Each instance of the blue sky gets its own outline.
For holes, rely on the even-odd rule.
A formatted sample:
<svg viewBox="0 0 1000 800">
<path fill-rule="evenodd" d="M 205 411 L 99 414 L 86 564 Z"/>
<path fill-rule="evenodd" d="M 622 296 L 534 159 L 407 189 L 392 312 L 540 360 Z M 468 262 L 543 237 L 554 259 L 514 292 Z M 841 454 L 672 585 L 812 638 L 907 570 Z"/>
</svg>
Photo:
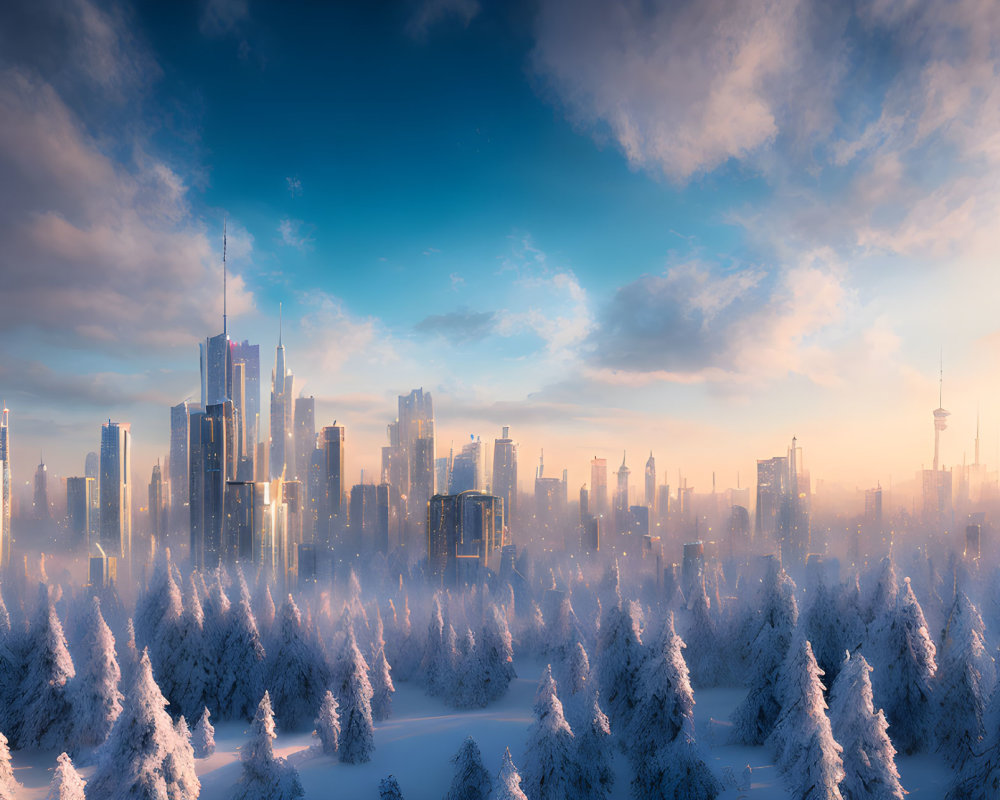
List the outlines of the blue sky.
<svg viewBox="0 0 1000 800">
<path fill-rule="evenodd" d="M 812 0 L 653 2 L 431 0 L 372 4 L 270 4 L 239 0 L 127 5 L 97 0 L 5 4 L 0 20 L 0 208 L 3 235 L 0 388 L 11 411 L 23 476 L 42 448 L 55 474 L 77 474 L 106 417 L 133 421 L 140 476 L 167 447 L 167 405 L 197 391 L 197 340 L 218 331 L 222 219 L 229 217 L 230 332 L 261 344 L 269 373 L 282 302 L 290 366 L 319 404 L 319 421 L 348 424 L 350 466 L 373 470 L 397 394 L 421 385 L 435 393 L 440 446 L 511 425 L 527 465 L 545 448 L 547 463 L 584 482 L 589 456 L 655 450 L 663 467 L 705 487 L 715 470 L 723 487 L 798 436 L 815 475 L 855 486 L 908 476 L 929 459 L 938 355 L 946 353 L 946 404 L 954 413 L 944 458 L 955 463 L 970 449 L 978 406 L 988 441 L 998 435 L 995 316 L 1000 108 L 1000 11 L 984 0 L 939 4 L 877 0 L 832 6 Z"/>
</svg>

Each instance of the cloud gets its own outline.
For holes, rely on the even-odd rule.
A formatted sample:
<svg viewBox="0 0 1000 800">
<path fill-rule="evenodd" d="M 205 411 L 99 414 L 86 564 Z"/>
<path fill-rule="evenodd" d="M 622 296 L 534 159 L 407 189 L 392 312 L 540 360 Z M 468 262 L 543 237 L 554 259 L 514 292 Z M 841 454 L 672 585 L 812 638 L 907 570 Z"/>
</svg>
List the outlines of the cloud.
<svg viewBox="0 0 1000 800">
<path fill-rule="evenodd" d="M 493 331 L 496 318 L 495 312 L 469 312 L 457 311 L 443 314 L 427 316 L 413 327 L 419 333 L 440 336 L 458 343 L 465 341 L 475 341 L 482 340 Z"/>
<path fill-rule="evenodd" d="M 278 228 L 283 244 L 297 249 L 304 253 L 312 250 L 316 241 L 313 236 L 303 232 L 304 223 L 300 220 L 285 218 L 280 221 Z"/>
<path fill-rule="evenodd" d="M 239 26 L 249 18 L 249 9 L 247 0 L 205 0 L 199 20 L 199 30 L 206 36 L 217 37 L 227 35 L 237 30 Z"/>
<path fill-rule="evenodd" d="M 297 177 L 285 177 L 288 193 L 293 197 L 302 196 L 302 185 L 301 180 Z"/>
<path fill-rule="evenodd" d="M 426 39 L 431 28 L 449 19 L 456 19 L 463 27 L 467 27 L 480 11 L 480 5 L 478 0 L 419 0 L 405 26 L 406 33 L 415 40 L 422 41 Z"/>
</svg>

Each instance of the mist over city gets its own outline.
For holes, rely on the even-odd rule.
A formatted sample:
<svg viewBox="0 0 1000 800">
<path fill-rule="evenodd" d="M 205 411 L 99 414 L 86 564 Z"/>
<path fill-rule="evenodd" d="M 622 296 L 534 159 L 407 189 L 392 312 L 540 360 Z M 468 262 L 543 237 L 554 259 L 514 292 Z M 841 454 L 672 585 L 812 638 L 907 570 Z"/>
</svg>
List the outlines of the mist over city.
<svg viewBox="0 0 1000 800">
<path fill-rule="evenodd" d="M 993 2 L 586 0 L 403 0 L 374 4 L 276 4 L 242 0 L 147 5 L 116 0 L 11 0 L 0 8 L 0 663 L 0 798 L 222 800 L 369 797 L 381 800 L 738 800 L 978 800 L 1000 796 L 1000 332 L 995 308 L 1000 291 L 1000 6 Z"/>
</svg>

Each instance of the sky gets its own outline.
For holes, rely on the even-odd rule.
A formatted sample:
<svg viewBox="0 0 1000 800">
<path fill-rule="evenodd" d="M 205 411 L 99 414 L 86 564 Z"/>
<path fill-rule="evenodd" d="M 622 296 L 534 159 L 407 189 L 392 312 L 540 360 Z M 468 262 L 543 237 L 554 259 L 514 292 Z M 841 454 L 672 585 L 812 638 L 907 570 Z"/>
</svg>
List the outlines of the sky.
<svg viewBox="0 0 1000 800">
<path fill-rule="evenodd" d="M 923 0 L 687 2 L 564 0 L 428 0 L 348 4 L 277 4 L 243 0 L 126 4 L 96 0 L 10 0 L 0 10 L 0 394 L 10 410 L 14 474 L 28 481 L 41 455 L 54 475 L 82 474 L 85 452 L 98 449 L 102 419 L 132 422 L 139 486 L 168 449 L 169 405 L 199 395 L 198 342 L 222 329 L 222 223 L 227 220 L 229 334 L 261 344 L 263 374 L 273 365 L 280 303 L 287 358 L 301 392 L 317 397 L 317 423 L 346 425 L 348 473 L 374 475 L 398 395 L 420 386 L 434 394 L 439 455 L 477 435 L 490 441 L 510 424 L 527 479 L 544 448 L 549 473 L 568 467 L 573 488 L 589 480 L 588 460 L 596 454 L 640 472 L 650 449 L 671 485 L 680 471 L 697 490 L 752 484 L 755 459 L 781 455 L 796 435 L 813 477 L 857 488 L 908 480 L 931 460 L 940 361 L 944 361 L 944 404 L 952 413 L 941 451 L 946 465 L 971 460 L 978 413 L 985 461 L 1000 462 L 1000 270 L 1000 5 L 988 0 Z"/>
</svg>

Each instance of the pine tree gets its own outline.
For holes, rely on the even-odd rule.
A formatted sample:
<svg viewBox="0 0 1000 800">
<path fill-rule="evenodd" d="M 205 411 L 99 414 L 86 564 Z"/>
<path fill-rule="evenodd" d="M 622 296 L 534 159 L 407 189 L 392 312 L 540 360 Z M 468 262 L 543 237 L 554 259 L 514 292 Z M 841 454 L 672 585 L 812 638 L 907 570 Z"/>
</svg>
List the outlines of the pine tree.
<svg viewBox="0 0 1000 800">
<path fill-rule="evenodd" d="M 687 647 L 686 659 L 690 667 L 691 680 L 696 685 L 703 687 L 714 687 L 725 681 L 727 676 L 727 665 L 722 655 L 716 621 L 711 612 L 710 604 L 703 581 L 699 581 L 689 602 L 688 618 L 684 637 Z"/>
<path fill-rule="evenodd" d="M 64 752 L 57 757 L 57 763 L 49 789 L 46 800 L 84 800 L 85 796 L 84 788 L 86 783 L 74 767 L 68 754 Z"/>
<path fill-rule="evenodd" d="M 273 749 L 273 741 L 276 737 L 274 716 L 269 695 L 266 690 L 251 724 L 250 740 L 241 752 L 242 773 L 232 795 L 233 800 L 293 800 L 303 797 L 304 793 L 297 771 L 283 758 L 275 756 Z"/>
<path fill-rule="evenodd" d="M 373 719 L 377 721 L 387 720 L 391 714 L 392 699 L 395 689 L 391 676 L 391 670 L 385 656 L 384 649 L 380 648 L 377 652 L 371 668 L 371 682 L 373 691 L 372 706 Z"/>
<path fill-rule="evenodd" d="M 574 758 L 574 736 L 563 714 L 563 707 L 556 694 L 556 686 L 551 674 L 551 667 L 547 667 L 538 686 L 534 705 L 535 721 L 529 730 L 524 761 L 523 785 L 532 800 L 561 800 L 569 796 L 577 775 L 577 770 Z"/>
<path fill-rule="evenodd" d="M 132 800 L 152 800 L 167 797 L 173 800 L 196 800 L 201 787 L 195 775 L 193 754 L 188 761 L 189 744 L 181 741 L 166 711 L 167 703 L 154 680 L 148 652 L 144 650 L 135 669 L 134 681 L 125 697 L 122 711 L 98 755 L 98 765 L 89 785 L 88 800 L 118 800 L 123 797 Z"/>
<path fill-rule="evenodd" d="M 1000 690 L 995 690 L 988 704 L 984 717 L 985 736 L 979 749 L 973 757 L 967 760 L 962 768 L 956 772 L 955 781 L 948 795 L 948 800 L 983 800 L 1000 796 Z"/>
<path fill-rule="evenodd" d="M 869 626 L 894 611 L 897 605 L 898 593 L 898 581 L 891 556 L 887 556 L 880 562 L 880 571 L 875 584 L 869 594 L 865 608 L 864 621 Z"/>
<path fill-rule="evenodd" d="M 99 598 L 94 596 L 84 622 L 84 628 L 79 648 L 81 652 L 79 677 L 74 681 L 74 710 L 75 742 L 82 747 L 92 747 L 102 744 L 110 732 L 122 708 L 122 695 L 119 689 L 121 675 L 116 655 L 114 638 L 102 615 Z"/>
<path fill-rule="evenodd" d="M 639 699 L 639 670 L 644 656 L 640 629 L 641 612 L 637 603 L 627 602 L 621 605 L 613 605 L 608 608 L 601 626 L 598 646 L 597 683 L 614 732 L 626 730 L 630 723 L 633 710 Z"/>
<path fill-rule="evenodd" d="M 204 707 L 203 711 L 194 729 L 192 736 L 192 747 L 196 758 L 206 758 L 214 754 L 216 747 L 214 735 L 214 728 L 210 721 L 210 712 L 208 708 Z"/>
<path fill-rule="evenodd" d="M 0 800 L 16 800 L 20 786 L 14 776 L 10 752 L 7 737 L 0 732 Z"/>
<path fill-rule="evenodd" d="M 251 719 L 264 684 L 265 661 L 266 655 L 253 614 L 245 584 L 242 585 L 241 597 L 232 605 L 226 618 L 225 633 L 218 670 L 217 708 L 231 719 Z M 274 695 L 279 721 L 292 728 L 309 718 L 309 710 L 305 709 L 301 715 L 285 706 L 286 696 L 275 691 Z M 303 682 L 302 691 L 308 691 L 309 684 Z M 285 620 L 283 615 L 282 622 L 283 633 Z M 289 679 L 297 676 L 289 674 Z M 285 645 L 286 641 L 282 640 L 280 644 Z M 285 666 L 292 666 L 286 661 Z"/>
<path fill-rule="evenodd" d="M 278 719 L 283 729 L 296 730 L 311 721 L 316 710 L 320 705 L 328 680 L 328 671 L 323 657 L 303 625 L 300 612 L 290 594 L 282 605 L 276 624 L 277 634 L 271 654 L 268 683 L 278 715 Z"/>
<path fill-rule="evenodd" d="M 655 763 L 654 770 L 662 777 L 650 797 L 665 798 L 672 800 L 713 800 L 722 792 L 722 787 L 707 765 L 694 740 L 687 732 L 682 732 L 673 741 L 659 749 L 653 756 Z"/>
<path fill-rule="evenodd" d="M 776 765 L 785 773 L 793 788 L 793 794 L 806 800 L 842 800 L 838 786 L 844 777 L 841 746 L 834 740 L 826 709 L 820 677 L 822 673 L 817 664 L 808 641 L 804 641 L 790 662 L 785 683 L 786 694 L 782 699 L 782 711 L 767 742 L 776 755 Z"/>
<path fill-rule="evenodd" d="M 454 673 L 454 684 L 452 690 L 445 700 L 459 708 L 468 708 L 485 707 L 488 703 L 483 682 L 482 654 L 477 646 L 471 629 L 466 628 L 456 655 Z"/>
<path fill-rule="evenodd" d="M 900 784 L 899 774 L 895 764 L 895 750 L 887 733 L 888 725 L 882 710 L 875 711 L 870 676 L 871 668 L 860 653 L 849 655 L 831 689 L 830 717 L 833 736 L 843 749 L 843 765 L 845 776 L 840 788 L 844 800 L 903 800 L 905 792 Z"/>
<path fill-rule="evenodd" d="M 329 689 L 325 694 L 315 723 L 316 727 L 316 734 L 320 740 L 323 753 L 333 757 L 338 751 L 341 727 L 338 711 L 338 701 Z"/>
<path fill-rule="evenodd" d="M 930 716 L 932 683 L 936 669 L 936 649 L 931 639 L 921 610 L 907 578 L 897 600 L 897 606 L 886 613 L 874 624 L 869 653 L 874 666 L 873 683 L 875 702 L 881 705 L 889 722 L 893 742 L 899 752 L 911 753 L 923 744 Z"/>
<path fill-rule="evenodd" d="M 379 781 L 379 800 L 403 800 L 403 796 L 400 789 L 398 782 L 392 774 L 384 778 Z"/>
<path fill-rule="evenodd" d="M 528 800 L 521 786 L 521 777 L 512 759 L 509 748 L 505 750 L 501 768 L 491 796 L 491 800 Z"/>
<path fill-rule="evenodd" d="M 34 624 L 30 632 L 26 673 L 21 682 L 21 695 L 24 699 L 23 714 L 17 740 L 18 747 L 31 747 L 43 749 L 54 749 L 65 746 L 72 736 L 74 713 L 71 680 L 75 675 L 74 665 L 67 648 L 62 626 L 46 587 L 42 586 L 40 607 Z"/>
<path fill-rule="evenodd" d="M 612 790 L 614 779 L 614 773 L 611 767 L 610 725 L 607 717 L 600 707 L 597 691 L 590 694 L 589 710 L 577 728 L 575 757 L 577 768 L 572 787 L 572 796 L 578 800 L 606 800 Z"/>
<path fill-rule="evenodd" d="M 176 662 L 182 643 L 182 624 L 183 604 L 180 590 L 176 582 L 168 548 L 163 548 L 158 556 L 148 590 L 138 602 L 134 623 L 137 644 L 148 649 L 153 667 L 162 692 L 167 699 L 176 705 L 178 701 L 175 679 L 180 673 Z"/>
<path fill-rule="evenodd" d="M 364 763 L 370 760 L 374 752 L 374 730 L 371 705 L 373 692 L 367 676 L 368 670 L 355 638 L 353 628 L 349 628 L 347 640 L 336 670 L 337 680 L 336 692 L 338 696 L 341 710 L 341 733 L 338 751 L 340 761 L 346 763 Z"/>
<path fill-rule="evenodd" d="M 483 764 L 481 754 L 478 746 L 472 737 L 467 737 L 451 760 L 455 767 L 455 773 L 449 789 L 445 796 L 445 800 L 488 800 L 492 787 L 492 779 Z"/>
<path fill-rule="evenodd" d="M 480 640 L 480 667 L 482 671 L 481 678 L 487 702 L 499 699 L 506 693 L 511 682 L 516 676 L 513 664 L 513 653 L 512 640 L 505 613 L 492 602 L 487 610 Z"/>
<path fill-rule="evenodd" d="M 180 715 L 174 726 L 176 736 L 173 749 L 166 756 L 163 766 L 163 772 L 168 790 L 171 786 L 174 794 L 179 797 L 197 797 L 200 792 L 200 783 L 197 777 L 194 764 L 195 758 L 190 730 L 184 717 Z"/>
<path fill-rule="evenodd" d="M 844 624 L 838 612 L 834 595 L 827 586 L 821 577 L 812 590 L 809 602 L 798 621 L 804 636 L 811 643 L 818 665 L 825 675 L 828 686 L 832 684 L 839 672 L 848 643 L 845 637 Z"/>
<path fill-rule="evenodd" d="M 214 674 L 213 662 L 217 661 L 215 653 L 209 654 L 206 647 L 205 616 L 193 574 L 186 585 L 183 603 L 184 607 L 180 623 L 180 642 L 174 660 L 176 672 L 174 680 L 175 690 L 174 703 L 187 718 L 193 718 L 210 703 L 216 705 L 215 688 L 218 681 Z"/>
</svg>

